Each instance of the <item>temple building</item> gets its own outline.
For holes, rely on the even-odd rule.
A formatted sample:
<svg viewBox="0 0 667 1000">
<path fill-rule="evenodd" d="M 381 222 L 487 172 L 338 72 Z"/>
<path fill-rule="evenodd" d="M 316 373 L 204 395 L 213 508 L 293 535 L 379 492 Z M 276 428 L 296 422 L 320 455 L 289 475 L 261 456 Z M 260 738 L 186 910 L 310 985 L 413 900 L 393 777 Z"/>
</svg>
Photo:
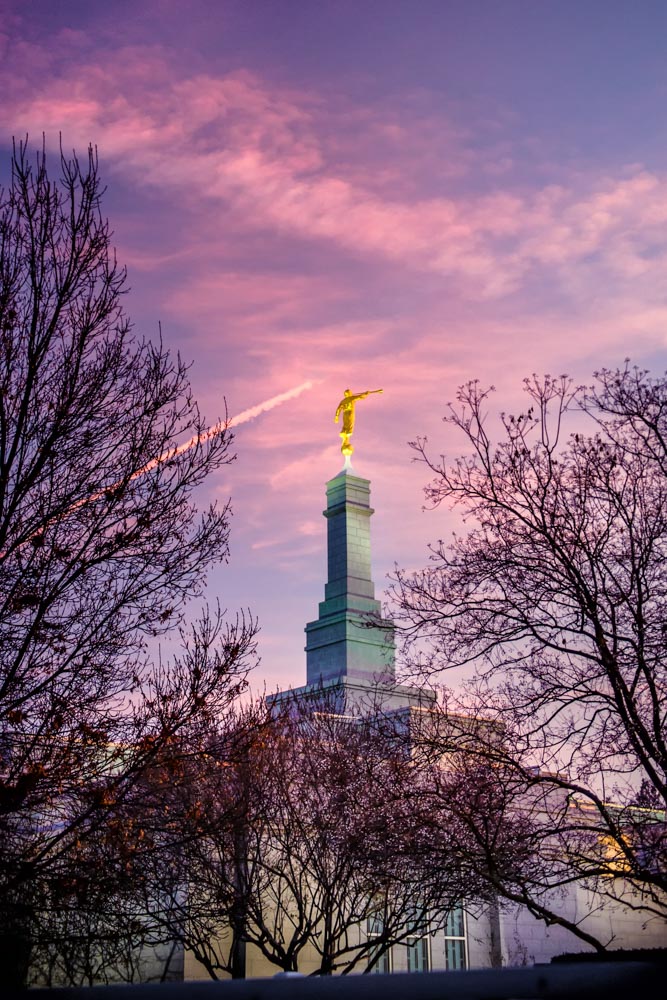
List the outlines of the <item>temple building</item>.
<svg viewBox="0 0 667 1000">
<path fill-rule="evenodd" d="M 382 616 L 381 604 L 376 597 L 371 568 L 370 482 L 353 471 L 349 454 L 344 451 L 345 467 L 326 484 L 326 510 L 327 578 L 316 618 L 306 624 L 306 685 L 274 695 L 271 700 L 278 704 L 287 699 L 326 698 L 328 710 L 352 717 L 376 710 L 405 718 L 407 725 L 431 712 L 436 698 L 431 692 L 396 683 L 394 625 Z M 381 973 L 509 966 L 548 962 L 553 955 L 586 950 L 586 945 L 563 927 L 547 925 L 533 917 L 524 907 L 505 904 L 489 906 L 463 904 L 453 908 L 444 926 L 421 932 L 386 951 L 371 971 Z M 635 913 L 627 907 L 602 902 L 582 886 L 574 882 L 555 904 L 566 919 L 584 925 L 591 933 L 619 948 L 658 947 L 665 943 L 665 921 Z M 246 976 L 275 976 L 276 968 L 251 945 L 246 949 Z M 205 978 L 206 972 L 185 954 L 185 978 Z M 311 971 L 306 948 L 299 963 L 299 970 L 307 974 Z M 371 921 L 358 931 L 371 939 L 375 931 Z M 313 969 L 318 967 L 313 954 Z"/>
<path fill-rule="evenodd" d="M 396 681 L 394 624 L 383 616 L 372 577 L 370 481 L 352 470 L 350 436 L 354 427 L 353 403 L 369 393 L 353 395 L 347 390 L 339 408 L 345 414 L 342 433 L 344 466 L 326 485 L 326 525 L 327 577 L 316 617 L 305 625 L 306 684 L 274 695 L 268 700 L 292 722 L 292 701 L 314 710 L 349 733 L 363 719 L 398 722 L 402 760 L 414 762 L 416 726 L 427 733 L 437 717 L 435 694 Z M 525 907 L 500 900 L 485 904 L 460 898 L 460 884 L 445 904 L 438 888 L 439 915 L 424 901 L 420 919 L 412 921 L 423 881 L 412 886 L 400 871 L 398 883 L 406 889 L 397 906 L 399 933 L 379 947 L 387 912 L 363 905 L 374 902 L 377 888 L 373 869 L 371 894 L 363 883 L 363 903 L 358 904 L 347 927 L 353 947 L 361 946 L 365 959 L 352 971 L 382 973 L 512 966 L 548 962 L 554 955 L 591 950 L 564 926 L 546 924 L 532 916 Z M 209 922 L 204 923 L 204 948 L 197 957 L 183 945 L 188 936 L 181 933 L 154 946 L 136 947 L 118 978 L 208 980 L 213 973 L 207 968 L 205 951 L 240 956 L 239 970 L 249 978 L 274 976 L 279 968 L 243 930 L 232 933 L 231 910 L 217 907 L 215 894 Z M 615 949 L 664 947 L 666 921 L 634 907 L 623 890 L 623 902 L 605 899 L 574 880 L 547 901 L 553 912 Z M 321 970 L 316 943 L 321 916 L 304 933 L 290 909 L 293 899 L 286 890 L 288 906 L 277 904 L 269 881 L 259 881 L 258 899 L 266 902 L 270 922 L 281 942 L 299 925 L 298 972 L 306 975 Z M 279 809 L 268 814 L 266 839 L 260 835 L 258 856 L 270 859 L 267 868 L 279 881 L 296 857 L 291 840 L 275 864 L 270 853 L 273 840 L 280 841 L 289 825 Z M 223 851 L 241 871 L 247 864 L 247 820 L 243 820 L 231 850 L 227 841 Z M 189 886 L 177 900 L 177 916 L 183 927 L 196 902 Z M 301 778 L 309 752 L 297 715 L 297 747 L 307 746 L 294 773 Z M 370 769 L 385 761 L 385 744 L 377 757 L 368 759 Z M 310 867 L 300 883 L 309 892 L 314 881 Z M 389 804 L 389 818 L 403 815 L 395 811 L 399 797 Z M 311 807 L 297 782 L 298 801 Z M 385 813 L 379 837 L 386 838 L 387 817 Z M 470 716 L 457 716 L 457 725 L 470 723 Z M 335 870 L 345 900 L 348 882 L 341 882 Z M 344 803 L 338 810 L 345 820 L 349 819 Z M 310 858 L 312 845 L 306 835 L 306 855 Z M 316 772 L 315 787 L 318 791 L 322 772 Z M 229 974 L 218 964 L 219 979 Z M 438 757 L 437 766 L 446 768 L 446 761 Z M 339 754 L 341 742 L 330 741 Z M 106 970 L 107 982 L 116 974 Z"/>
<path fill-rule="evenodd" d="M 433 695 L 420 689 L 396 684 L 394 627 L 392 622 L 382 617 L 381 603 L 376 598 L 371 572 L 370 518 L 374 512 L 370 504 L 370 481 L 355 474 L 346 461 L 346 467 L 326 484 L 327 505 L 323 513 L 327 523 L 327 580 L 317 618 L 306 625 L 306 685 L 289 692 L 290 696 L 301 697 L 317 692 L 331 692 L 342 710 L 364 710 L 380 702 L 385 710 L 420 708 L 433 701 Z"/>
</svg>

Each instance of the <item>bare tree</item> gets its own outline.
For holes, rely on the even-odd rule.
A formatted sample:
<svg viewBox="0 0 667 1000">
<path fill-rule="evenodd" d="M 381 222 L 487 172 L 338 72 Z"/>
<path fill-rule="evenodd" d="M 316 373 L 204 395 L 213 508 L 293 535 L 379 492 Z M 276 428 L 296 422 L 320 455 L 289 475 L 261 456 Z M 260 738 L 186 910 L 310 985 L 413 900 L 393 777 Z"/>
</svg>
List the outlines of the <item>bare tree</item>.
<svg viewBox="0 0 667 1000">
<path fill-rule="evenodd" d="M 149 776 L 132 809 L 144 828 L 143 849 L 136 854 L 141 881 L 135 884 L 142 899 L 141 912 L 150 916 L 153 928 L 160 928 L 163 940 L 177 942 L 200 962 L 212 978 L 244 977 L 247 912 L 247 889 L 251 860 L 249 844 L 250 829 L 259 827 L 258 813 L 264 801 L 260 772 L 256 762 L 270 736 L 270 717 L 263 701 L 232 705 L 229 712 L 210 719 L 207 731 L 199 734 L 200 754 L 183 753 L 181 748 L 171 748 Z M 143 802 L 151 801 L 157 820 L 154 829 L 147 830 Z M 161 816 L 169 816 L 168 824 Z"/>
<path fill-rule="evenodd" d="M 185 604 L 201 593 L 207 568 L 228 552 L 229 509 L 211 507 L 199 516 L 193 494 L 209 473 L 230 460 L 228 433 L 203 440 L 204 422 L 190 393 L 186 367 L 161 347 L 135 338 L 121 305 L 127 279 L 111 248 L 109 226 L 100 213 L 101 188 L 96 155 L 91 149 L 84 161 L 60 155 L 60 182 L 49 181 L 44 151 L 33 162 L 23 142 L 13 151 L 11 184 L 0 195 L 0 816 L 3 967 L 16 962 L 17 942 L 68 873 L 78 878 L 80 854 L 168 745 L 187 732 L 192 743 L 199 725 L 239 690 L 252 657 L 254 622 L 242 620 L 228 627 L 206 614 L 185 643 L 185 653 L 168 662 L 154 664 L 146 642 L 182 626 Z M 194 446 L 179 452 L 175 446 L 194 436 Z"/>
<path fill-rule="evenodd" d="M 214 979 L 224 973 L 241 974 L 235 955 L 241 942 L 254 946 L 268 961 L 286 971 L 307 969 L 321 975 L 371 969 L 389 948 L 414 936 L 416 930 L 435 930 L 464 895 L 474 894 L 475 879 L 456 865 L 441 832 L 421 821 L 425 800 L 419 789 L 429 779 L 410 757 L 396 720 L 381 713 L 342 716 L 323 698 L 282 702 L 280 712 L 275 705 L 252 734 L 243 759 L 222 760 L 208 770 L 209 787 L 205 797 L 209 814 L 206 836 L 196 841 L 187 863 L 190 891 L 185 928 L 187 946 Z"/>
<path fill-rule="evenodd" d="M 499 442 L 493 442 L 486 410 L 488 395 L 474 382 L 462 388 L 445 421 L 462 434 L 468 452 L 455 462 L 429 459 L 423 440 L 413 445 L 435 477 L 425 493 L 434 506 L 448 502 L 475 524 L 467 533 L 432 546 L 429 568 L 417 573 L 398 572 L 394 585 L 395 611 L 402 627 L 405 654 L 412 668 L 432 678 L 447 668 L 473 665 L 477 670 L 456 710 L 486 721 L 456 757 L 455 741 L 446 740 L 452 762 L 450 797 L 486 864 L 487 876 L 501 895 L 527 905 L 545 920 L 562 922 L 553 894 L 574 879 L 603 896 L 650 913 L 665 916 L 667 880 L 667 748 L 664 735 L 667 700 L 665 621 L 667 617 L 667 380 L 627 366 L 620 371 L 599 371 L 591 388 L 578 387 L 566 378 L 526 379 L 527 409 L 518 415 L 501 415 Z M 514 839 L 515 855 L 502 849 L 504 823 Z M 460 790 L 476 787 L 484 800 L 475 810 L 476 796 Z M 569 927 L 598 948 L 609 942 L 589 941 L 583 928 Z"/>
</svg>

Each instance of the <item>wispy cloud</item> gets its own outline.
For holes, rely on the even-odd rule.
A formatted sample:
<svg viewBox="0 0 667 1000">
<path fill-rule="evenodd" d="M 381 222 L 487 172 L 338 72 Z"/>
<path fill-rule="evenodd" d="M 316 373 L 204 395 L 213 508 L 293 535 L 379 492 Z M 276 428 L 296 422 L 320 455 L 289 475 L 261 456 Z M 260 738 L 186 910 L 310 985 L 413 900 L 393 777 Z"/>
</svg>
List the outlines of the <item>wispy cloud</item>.
<svg viewBox="0 0 667 1000">
<path fill-rule="evenodd" d="M 341 467 L 333 409 L 344 387 L 386 389 L 360 413 L 354 464 L 374 481 L 373 533 L 378 585 L 394 559 L 419 564 L 425 541 L 439 530 L 420 511 L 426 469 L 410 463 L 406 440 L 430 434 L 436 451 L 459 452 L 440 419 L 458 384 L 473 377 L 499 385 L 499 406 L 512 408 L 524 374 L 533 371 L 583 370 L 667 346 L 667 174 L 638 164 L 615 167 L 597 157 L 575 167 L 546 149 L 494 106 L 483 122 L 451 117 L 441 95 L 405 94 L 385 80 L 384 98 L 321 87 L 315 77 L 298 90 L 258 59 L 231 72 L 229 60 L 172 50 L 159 44 L 120 44 L 109 19 L 99 37 L 68 29 L 41 46 L 19 38 L 0 40 L 0 131 L 39 140 L 43 130 L 53 147 L 62 131 L 65 149 L 97 143 L 121 260 L 129 264 L 134 291 L 127 304 L 130 315 L 163 319 L 166 335 L 196 362 L 192 370 L 196 395 L 213 420 L 226 408 L 237 414 L 310 378 L 319 384 L 264 419 L 239 424 L 235 439 L 240 458 L 210 492 L 233 493 L 235 502 L 234 548 L 243 567 L 234 581 L 233 600 L 251 600 L 264 620 L 287 632 L 275 595 L 308 580 L 318 597 L 324 561 L 323 483 Z M 297 614 L 290 670 L 300 670 L 301 625 L 315 612 L 313 602 Z M 530 171 L 521 160 L 528 149 L 540 168 Z"/>
<path fill-rule="evenodd" d="M 326 110 L 321 101 L 270 88 L 252 73 L 238 72 L 219 77 L 199 73 L 188 78 L 172 74 L 166 54 L 156 47 L 144 50 L 122 49 L 95 65 L 76 65 L 5 104 L 0 119 L 5 130 L 53 133 L 61 130 L 67 145 L 99 141 L 104 159 L 139 184 L 178 192 L 179 197 L 224 205 L 243 219 L 244 225 L 310 241 L 323 241 L 359 258 L 378 259 L 463 280 L 470 294 L 496 297 L 510 294 L 539 269 L 548 268 L 565 279 L 568 267 L 605 267 L 622 279 L 660 274 L 667 252 L 664 224 L 667 213 L 667 178 L 639 170 L 628 176 L 581 181 L 576 188 L 561 185 L 520 193 L 499 190 L 491 194 L 391 198 L 366 166 L 330 160 L 330 145 L 323 134 Z M 409 124 L 397 121 L 393 129 L 383 122 L 384 143 L 394 143 L 394 163 L 403 160 L 409 170 Z"/>
</svg>

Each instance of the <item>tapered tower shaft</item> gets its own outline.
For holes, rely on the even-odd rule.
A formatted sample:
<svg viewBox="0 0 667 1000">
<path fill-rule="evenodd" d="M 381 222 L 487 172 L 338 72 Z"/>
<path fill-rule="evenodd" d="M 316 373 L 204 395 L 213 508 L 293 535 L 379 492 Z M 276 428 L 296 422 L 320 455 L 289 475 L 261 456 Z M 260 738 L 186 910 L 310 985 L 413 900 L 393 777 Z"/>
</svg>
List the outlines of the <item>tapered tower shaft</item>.
<svg viewBox="0 0 667 1000">
<path fill-rule="evenodd" d="M 370 482 L 346 469 L 327 483 L 327 509 L 323 512 L 327 520 L 328 577 L 325 587 L 325 600 L 319 604 L 319 617 L 306 625 L 307 681 L 308 685 L 346 679 L 393 684 L 395 677 L 393 625 L 387 620 L 381 620 L 381 604 L 376 600 L 371 571 L 370 520 L 374 510 L 370 507 Z"/>
</svg>

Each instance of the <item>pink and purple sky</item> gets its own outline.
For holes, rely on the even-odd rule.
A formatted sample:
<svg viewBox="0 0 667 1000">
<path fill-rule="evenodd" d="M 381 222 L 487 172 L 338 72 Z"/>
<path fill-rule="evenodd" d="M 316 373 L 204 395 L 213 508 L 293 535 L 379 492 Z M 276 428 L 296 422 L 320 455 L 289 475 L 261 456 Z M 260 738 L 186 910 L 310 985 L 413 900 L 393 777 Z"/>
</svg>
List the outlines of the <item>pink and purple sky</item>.
<svg viewBox="0 0 667 1000">
<path fill-rule="evenodd" d="M 0 0 L 0 176 L 6 176 L 11 136 L 47 137 L 48 148 L 97 146 L 118 258 L 128 266 L 132 290 L 125 303 L 139 333 L 154 337 L 160 320 L 166 343 L 191 360 L 194 390 L 211 424 L 228 408 L 232 415 L 310 379 L 315 387 L 236 430 L 237 461 L 209 484 L 211 495 L 234 500 L 231 562 L 210 576 L 207 595 L 230 609 L 247 605 L 260 617 L 262 662 L 254 681 L 271 689 L 305 682 L 304 624 L 316 616 L 325 576 L 324 482 L 342 467 L 333 413 L 344 389 L 384 388 L 384 393 L 359 405 L 354 469 L 372 480 L 374 577 L 380 594 L 394 562 L 414 567 L 426 560 L 426 541 L 447 535 L 455 521 L 446 511 L 421 511 L 425 469 L 413 463 L 407 441 L 427 434 L 435 450 L 455 454 L 462 444 L 448 438 L 440 419 L 459 384 L 474 377 L 497 386 L 497 409 L 519 406 L 521 379 L 534 371 L 588 378 L 594 369 L 631 360 L 659 372 L 666 368 L 667 327 L 667 4 L 662 0 L 193 0 Z"/>
</svg>

